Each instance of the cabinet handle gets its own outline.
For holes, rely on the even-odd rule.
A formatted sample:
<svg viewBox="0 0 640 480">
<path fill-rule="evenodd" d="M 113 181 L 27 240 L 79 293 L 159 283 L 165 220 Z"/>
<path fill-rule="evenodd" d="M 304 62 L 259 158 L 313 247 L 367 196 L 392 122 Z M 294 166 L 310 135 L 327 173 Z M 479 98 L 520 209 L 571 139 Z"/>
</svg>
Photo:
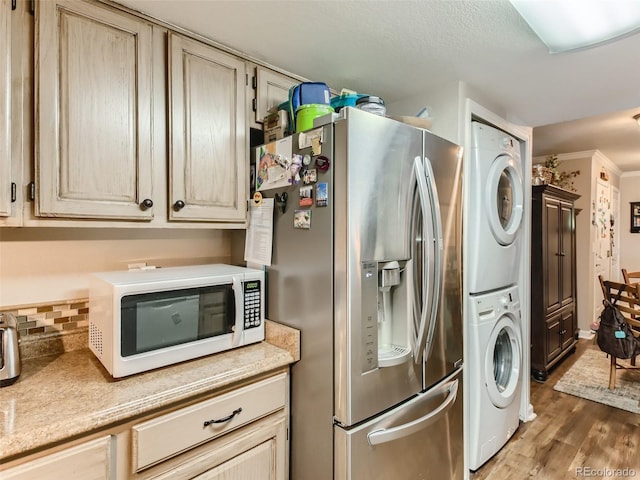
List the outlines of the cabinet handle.
<svg viewBox="0 0 640 480">
<path fill-rule="evenodd" d="M 224 423 L 228 422 L 232 419 L 237 415 L 238 415 L 242 412 L 242 408 L 238 408 L 235 410 L 229 415 L 223 418 L 219 419 L 215 419 L 209 420 L 204 422 L 203 427 L 206 427 L 213 424 Z"/>
<path fill-rule="evenodd" d="M 153 201 L 150 199 L 146 199 L 141 202 L 140 207 L 142 210 L 146 210 L 153 207 Z"/>
<path fill-rule="evenodd" d="M 181 200 L 179 200 L 175 202 L 173 207 L 175 211 L 179 211 L 183 208 L 185 207 L 185 202 Z"/>
<path fill-rule="evenodd" d="M 17 186 L 15 182 L 11 182 L 11 203 L 15 203 L 17 199 Z"/>
</svg>

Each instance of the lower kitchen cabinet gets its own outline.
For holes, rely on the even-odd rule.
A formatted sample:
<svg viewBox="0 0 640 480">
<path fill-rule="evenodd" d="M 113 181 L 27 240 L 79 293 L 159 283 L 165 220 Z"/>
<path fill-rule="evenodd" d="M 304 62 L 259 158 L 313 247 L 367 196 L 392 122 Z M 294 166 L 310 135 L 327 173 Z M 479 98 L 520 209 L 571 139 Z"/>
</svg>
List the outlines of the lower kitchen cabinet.
<svg viewBox="0 0 640 480">
<path fill-rule="evenodd" d="M 201 400 L 177 405 L 172 408 L 113 427 L 102 432 L 88 432 L 86 437 L 15 461 L 6 469 L 0 469 L 0 477 L 4 480 L 58 480 L 63 478 L 88 480 L 121 479 L 145 480 L 150 479 L 183 479 L 288 480 L 288 407 L 289 373 L 280 369 L 278 373 Z"/>
<path fill-rule="evenodd" d="M 0 477 L 4 480 L 48 480 L 71 479 L 96 480 L 116 479 L 112 461 L 113 457 L 115 436 L 108 435 L 73 446 L 54 453 L 48 454 L 36 459 L 5 471 L 0 472 Z"/>
<path fill-rule="evenodd" d="M 264 418 L 210 442 L 188 451 L 148 469 L 130 475 L 131 479 L 183 480 L 189 479 L 262 480 L 286 480 L 288 476 L 288 465 L 286 417 L 283 409 Z"/>
<path fill-rule="evenodd" d="M 547 329 L 546 333 L 547 353 L 546 364 L 550 363 L 566 350 L 575 345 L 575 321 L 573 304 L 568 308 L 566 308 L 550 317 L 546 322 Z"/>
</svg>

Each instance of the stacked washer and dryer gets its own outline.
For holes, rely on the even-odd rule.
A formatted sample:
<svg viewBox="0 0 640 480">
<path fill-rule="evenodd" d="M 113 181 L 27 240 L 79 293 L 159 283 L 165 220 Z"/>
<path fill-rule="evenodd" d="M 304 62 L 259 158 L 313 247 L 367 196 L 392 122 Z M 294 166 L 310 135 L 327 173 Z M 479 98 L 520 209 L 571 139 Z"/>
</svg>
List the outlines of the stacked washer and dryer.
<svg viewBox="0 0 640 480">
<path fill-rule="evenodd" d="M 471 174 L 466 176 L 469 182 L 467 260 L 467 359 L 465 367 L 468 375 L 467 408 L 467 443 L 469 451 L 469 469 L 476 470 L 497 453 L 513 435 L 519 425 L 523 348 L 521 338 L 521 323 L 519 281 L 522 260 L 521 241 L 524 207 L 523 175 L 520 154 L 520 144 L 515 138 L 491 126 L 474 121 L 472 125 L 470 160 Z"/>
</svg>

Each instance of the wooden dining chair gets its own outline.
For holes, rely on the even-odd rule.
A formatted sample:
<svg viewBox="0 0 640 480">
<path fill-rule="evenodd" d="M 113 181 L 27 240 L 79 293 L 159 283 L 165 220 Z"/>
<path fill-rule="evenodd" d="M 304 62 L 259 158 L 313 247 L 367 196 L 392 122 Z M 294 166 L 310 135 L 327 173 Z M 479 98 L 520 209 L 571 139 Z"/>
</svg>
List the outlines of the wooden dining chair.
<svg viewBox="0 0 640 480">
<path fill-rule="evenodd" d="M 604 298 L 613 303 L 619 292 L 621 292 L 618 300 L 616 306 L 623 316 L 625 320 L 631 328 L 633 334 L 636 338 L 640 337 L 640 283 L 629 284 L 605 280 L 600 275 L 598 275 Z M 622 359 L 618 359 L 612 355 L 610 355 L 609 389 L 615 389 L 616 370 L 620 368 L 631 369 L 635 369 L 640 368 L 636 366 L 636 358 L 629 359 L 629 363 L 620 363 Z"/>
<path fill-rule="evenodd" d="M 621 268 L 624 281 L 624 283 L 629 284 L 640 283 L 640 271 L 634 272 L 628 272 L 625 268 Z"/>
</svg>

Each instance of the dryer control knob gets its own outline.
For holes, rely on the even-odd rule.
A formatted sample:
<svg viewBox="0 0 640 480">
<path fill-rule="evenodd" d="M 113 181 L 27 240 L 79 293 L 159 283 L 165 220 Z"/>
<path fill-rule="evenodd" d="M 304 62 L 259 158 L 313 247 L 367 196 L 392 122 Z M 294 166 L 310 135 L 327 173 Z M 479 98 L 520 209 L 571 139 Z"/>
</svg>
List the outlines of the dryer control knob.
<svg viewBox="0 0 640 480">
<path fill-rule="evenodd" d="M 508 297 L 505 296 L 500 298 L 500 303 L 503 309 L 507 310 L 509 307 L 509 302 Z"/>
<path fill-rule="evenodd" d="M 506 147 L 513 147 L 512 139 L 508 137 L 504 137 L 503 140 L 503 146 Z"/>
</svg>

